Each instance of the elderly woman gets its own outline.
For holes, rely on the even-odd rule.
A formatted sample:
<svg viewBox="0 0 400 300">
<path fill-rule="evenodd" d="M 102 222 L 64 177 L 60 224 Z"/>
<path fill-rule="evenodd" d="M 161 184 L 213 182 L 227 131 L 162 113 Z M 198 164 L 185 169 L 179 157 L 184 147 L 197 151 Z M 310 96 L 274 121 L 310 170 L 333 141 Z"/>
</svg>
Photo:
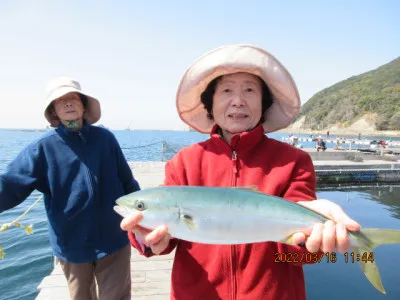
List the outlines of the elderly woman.
<svg viewBox="0 0 400 300">
<path fill-rule="evenodd" d="M 171 299 L 305 299 L 306 295 L 302 263 L 274 263 L 275 253 L 301 253 L 322 251 L 327 252 L 337 249 L 342 252 L 348 249 L 348 238 L 346 229 L 357 230 L 360 226 L 352 220 L 335 204 L 326 200 L 316 200 L 316 180 L 312 161 L 307 153 L 289 145 L 267 137 L 265 134 L 286 127 L 296 115 L 300 106 L 299 96 L 293 79 L 281 63 L 263 49 L 245 45 L 234 45 L 216 49 L 198 59 L 184 74 L 177 93 L 177 107 L 180 118 L 191 127 L 203 133 L 210 133 L 210 139 L 183 149 L 166 164 L 165 185 L 183 185 L 233 187 L 238 186 L 257 186 L 261 192 L 282 197 L 289 201 L 294 201 L 330 216 L 336 223 L 329 221 L 322 225 L 317 225 L 309 232 L 295 233 L 293 245 L 271 242 L 241 245 L 205 245 L 171 238 L 166 227 L 162 225 L 151 232 L 139 226 L 141 213 L 125 218 L 121 224 L 122 229 L 129 230 L 130 243 L 143 255 L 166 254 L 176 249 L 172 275 Z"/>
<path fill-rule="evenodd" d="M 126 233 L 120 229 L 121 218 L 113 212 L 112 207 L 116 198 L 140 189 L 114 135 L 106 129 L 92 125 L 101 118 L 101 108 L 99 100 L 83 91 L 79 82 L 70 78 L 62 77 L 51 80 L 48 85 L 44 116 L 54 130 L 50 130 L 42 136 L 25 147 L 8 166 L 4 174 L 0 174 L 0 213 L 16 206 L 23 202 L 35 189 L 43 193 L 45 207 L 49 224 L 49 239 L 53 254 L 57 257 L 67 281 L 72 300 L 81 299 L 131 299 L 131 288 L 130 261 L 131 249 Z"/>
</svg>

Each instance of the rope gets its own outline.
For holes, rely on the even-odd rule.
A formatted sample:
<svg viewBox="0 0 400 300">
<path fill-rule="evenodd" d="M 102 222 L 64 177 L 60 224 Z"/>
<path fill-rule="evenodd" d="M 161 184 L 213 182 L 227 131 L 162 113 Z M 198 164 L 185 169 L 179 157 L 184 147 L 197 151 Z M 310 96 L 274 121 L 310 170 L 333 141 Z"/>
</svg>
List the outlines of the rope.
<svg viewBox="0 0 400 300">
<path fill-rule="evenodd" d="M 43 198 L 43 195 L 41 195 L 35 200 L 33 204 L 26 209 L 22 214 L 13 221 L 9 223 L 3 224 L 0 228 L 0 232 L 4 231 L 8 229 L 12 226 L 23 228 L 28 235 L 31 235 L 32 233 L 32 229 L 33 225 L 31 224 L 27 226 L 24 226 L 19 223 L 19 221 Z M 4 258 L 5 254 L 5 253 L 4 249 L 0 246 L 0 260 Z"/>
<path fill-rule="evenodd" d="M 160 153 L 161 157 L 161 161 L 166 161 L 172 158 L 178 151 L 184 147 L 185 147 L 185 145 L 169 143 L 163 140 L 152 143 L 141 145 L 129 147 L 121 147 L 122 150 L 129 150 L 143 148 L 150 147 L 156 145 L 161 144 L 161 149 Z"/>
<path fill-rule="evenodd" d="M 34 202 L 26 211 L 13 221 L 12 220 L 11 224 L 17 223 L 20 220 L 35 206 L 43 197 L 43 195 L 42 195 L 38 197 Z M 1 228 L 0 230 L 1 232 Z"/>
<path fill-rule="evenodd" d="M 136 146 L 130 147 L 124 147 L 120 149 L 126 150 L 128 149 L 143 148 L 150 146 L 151 146 L 161 143 L 167 143 L 164 141 L 160 141 L 156 142 L 148 144 Z"/>
</svg>

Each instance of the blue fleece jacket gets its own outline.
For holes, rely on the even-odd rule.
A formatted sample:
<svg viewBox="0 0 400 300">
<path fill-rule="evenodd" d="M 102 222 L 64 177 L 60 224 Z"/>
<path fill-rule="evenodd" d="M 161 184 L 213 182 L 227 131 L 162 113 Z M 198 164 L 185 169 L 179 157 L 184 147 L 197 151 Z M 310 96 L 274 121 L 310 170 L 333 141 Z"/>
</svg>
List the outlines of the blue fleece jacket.
<svg viewBox="0 0 400 300">
<path fill-rule="evenodd" d="M 138 182 L 135 180 L 118 143 L 114 135 L 106 129 L 85 124 L 80 131 L 72 131 L 60 124 L 57 129 L 48 132 L 38 140 L 27 146 L 7 167 L 4 174 L 0 175 L 0 212 L 15 207 L 23 201 L 36 189 L 44 194 L 44 201 L 49 223 L 50 243 L 56 256 L 73 263 L 88 262 L 101 258 L 118 250 L 128 244 L 127 234 L 120 229 L 121 217 L 112 209 L 117 198 L 140 189 Z"/>
</svg>

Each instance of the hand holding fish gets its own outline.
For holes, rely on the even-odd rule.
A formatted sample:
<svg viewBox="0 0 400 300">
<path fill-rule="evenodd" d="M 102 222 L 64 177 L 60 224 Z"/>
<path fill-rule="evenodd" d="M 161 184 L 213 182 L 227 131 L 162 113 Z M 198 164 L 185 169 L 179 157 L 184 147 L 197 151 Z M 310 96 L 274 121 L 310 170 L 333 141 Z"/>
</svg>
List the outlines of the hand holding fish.
<svg viewBox="0 0 400 300">
<path fill-rule="evenodd" d="M 349 217 L 342 209 L 340 206 L 328 200 L 320 199 L 321 200 L 307 201 L 299 201 L 297 203 L 305 207 L 322 214 L 330 219 L 323 224 L 319 223 L 314 225 L 312 231 L 308 237 L 303 233 L 297 233 L 293 235 L 293 242 L 297 244 L 304 242 L 308 251 L 312 252 L 316 252 L 320 250 L 324 252 L 333 252 L 335 249 L 340 252 L 346 252 L 350 247 L 349 237 L 347 231 L 357 231 L 360 229 L 360 225 Z"/>
<path fill-rule="evenodd" d="M 171 237 L 168 233 L 168 229 L 165 225 L 157 226 L 154 230 L 150 230 L 138 225 L 142 219 L 142 213 L 139 212 L 126 217 L 122 220 L 121 224 L 121 228 L 126 231 L 130 231 L 134 232 L 137 239 L 146 246 L 151 248 L 152 252 L 157 255 L 163 252 L 167 248 L 169 241 Z"/>
</svg>

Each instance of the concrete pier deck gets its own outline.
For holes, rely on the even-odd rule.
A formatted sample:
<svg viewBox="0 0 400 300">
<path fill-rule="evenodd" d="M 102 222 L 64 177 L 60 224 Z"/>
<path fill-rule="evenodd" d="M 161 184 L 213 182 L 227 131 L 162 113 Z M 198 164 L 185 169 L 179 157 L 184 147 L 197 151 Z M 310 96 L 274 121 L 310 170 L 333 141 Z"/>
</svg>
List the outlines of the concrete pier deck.
<svg viewBox="0 0 400 300">
<path fill-rule="evenodd" d="M 139 300 L 164 300 L 169 299 L 170 289 L 170 275 L 172 267 L 174 253 L 164 256 L 157 256 L 150 258 L 146 258 L 138 254 L 136 250 L 132 248 L 131 263 L 132 291 L 132 299 Z M 66 280 L 59 264 L 55 264 L 54 270 L 47 276 L 43 280 L 38 287 L 40 291 L 36 299 L 39 300 L 69 300 L 70 298 Z M 142 188 L 146 188 L 159 185 L 162 183 L 164 176 L 164 162 L 129 162 L 134 174 L 140 183 Z"/>
<path fill-rule="evenodd" d="M 170 276 L 173 260 L 173 255 L 154 257 L 147 259 L 139 255 L 135 249 L 132 249 L 131 265 L 132 275 L 132 299 L 147 300 L 160 300 L 169 299 L 170 287 Z M 374 168 L 380 170 L 391 169 L 400 170 L 400 162 L 383 160 L 378 156 L 371 156 L 365 155 L 363 162 L 357 162 L 348 160 L 348 155 L 357 155 L 351 152 L 335 151 L 317 152 L 312 149 L 303 149 L 310 153 L 314 163 L 318 175 L 319 170 L 325 171 L 328 169 L 338 170 L 351 169 L 367 169 Z M 38 287 L 40 291 L 36 299 L 41 300 L 51 300 L 55 299 L 62 300 L 70 299 L 65 278 L 60 268 L 59 264 L 56 264 L 54 270 L 47 276 L 43 280 Z M 165 162 L 130 162 L 133 173 L 140 183 L 142 188 L 146 188 L 159 185 L 163 182 Z"/>
</svg>

